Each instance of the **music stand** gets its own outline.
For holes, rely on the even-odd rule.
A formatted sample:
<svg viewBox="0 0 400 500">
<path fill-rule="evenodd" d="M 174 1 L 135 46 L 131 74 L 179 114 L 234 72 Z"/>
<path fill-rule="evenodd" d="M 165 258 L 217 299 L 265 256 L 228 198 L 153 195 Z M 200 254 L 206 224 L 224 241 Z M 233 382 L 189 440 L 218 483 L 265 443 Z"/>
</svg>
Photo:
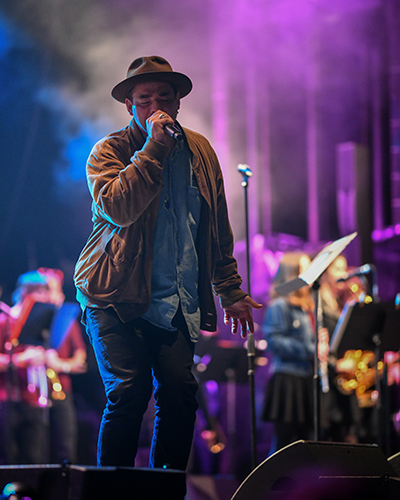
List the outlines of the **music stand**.
<svg viewBox="0 0 400 500">
<path fill-rule="evenodd" d="M 314 364 L 313 386 L 314 388 L 314 439 L 319 441 L 320 435 L 319 394 L 318 352 L 318 334 L 320 326 L 320 314 L 318 314 L 320 301 L 319 296 L 319 279 L 332 262 L 336 259 L 357 235 L 357 231 L 326 245 L 316 256 L 305 271 L 300 273 L 298 277 L 277 286 L 274 290 L 280 295 L 287 295 L 307 285 L 312 287 L 315 293 L 315 341 Z"/>
<path fill-rule="evenodd" d="M 46 347 L 49 339 L 51 325 L 55 314 L 57 310 L 56 306 L 52 304 L 37 302 L 35 302 L 24 325 L 18 338 L 19 343 L 22 344 L 36 346 L 42 346 Z"/>
<path fill-rule="evenodd" d="M 396 300 L 388 303 L 384 303 L 386 313 L 381 336 L 381 354 L 390 351 L 399 352 L 400 348 L 400 307 Z M 390 394 L 387 381 L 387 375 L 388 365 L 384 364 L 384 376 L 383 380 L 385 384 L 386 394 L 385 403 L 383 406 L 384 410 L 385 426 L 386 448 L 387 455 L 391 455 L 390 443 L 391 445 L 390 436 L 390 411 L 391 413 L 390 404 Z M 394 361 L 399 363 L 399 360 Z"/>
<path fill-rule="evenodd" d="M 400 350 L 400 306 L 396 304 L 392 301 L 382 303 L 385 310 L 385 316 L 382 330 L 381 341 L 381 352 L 383 353 L 389 351 L 396 352 Z"/>
<path fill-rule="evenodd" d="M 329 266 L 343 251 L 353 239 L 357 236 L 357 232 L 353 233 L 328 244 L 320 251 L 312 261 L 307 269 L 297 277 L 282 284 L 277 286 L 275 289 L 279 295 L 286 295 L 304 286 L 309 285 L 309 286 L 315 283 Z"/>
<path fill-rule="evenodd" d="M 386 351 L 392 351 L 397 352 L 400 348 L 400 308 L 390 301 L 386 302 L 356 303 L 347 303 L 344 308 L 333 333 L 330 344 L 330 351 L 339 358 L 343 357 L 344 353 L 349 350 L 357 349 L 366 350 L 376 350 L 378 347 L 378 355 L 380 359 Z"/>
<path fill-rule="evenodd" d="M 370 303 L 347 303 L 344 308 L 334 330 L 330 343 L 330 352 L 337 356 L 340 360 L 348 350 L 357 350 L 357 349 L 374 351 L 380 346 L 381 336 L 386 314 L 384 304 L 379 302 L 377 303 L 372 302 Z"/>
<path fill-rule="evenodd" d="M 400 351 L 400 308 L 393 302 L 373 302 L 368 304 L 362 303 L 348 303 L 343 310 L 332 336 L 330 349 L 340 360 L 348 350 L 366 350 L 373 351 L 375 355 L 375 384 L 377 392 L 376 408 L 379 421 L 378 430 L 378 439 L 382 444 L 382 419 L 385 425 L 386 448 L 389 448 L 390 440 L 390 410 L 388 406 L 388 394 L 383 398 L 383 387 L 387 388 L 385 381 L 387 374 L 385 364 L 383 382 L 381 385 L 378 363 L 386 351 Z"/>
<path fill-rule="evenodd" d="M 36 346 L 42 346 L 47 348 L 58 349 L 64 340 L 72 323 L 77 317 L 80 311 L 80 307 L 74 303 L 65 303 L 59 308 L 53 304 L 39 302 L 35 302 L 24 325 L 21 330 L 18 340 L 20 344 Z"/>
<path fill-rule="evenodd" d="M 78 304 L 69 302 L 63 304 L 57 311 L 53 318 L 50 328 L 50 335 L 48 345 L 48 347 L 54 349 L 58 349 L 64 341 L 67 334 L 72 324 L 77 318 L 80 312 L 80 308 Z"/>
</svg>

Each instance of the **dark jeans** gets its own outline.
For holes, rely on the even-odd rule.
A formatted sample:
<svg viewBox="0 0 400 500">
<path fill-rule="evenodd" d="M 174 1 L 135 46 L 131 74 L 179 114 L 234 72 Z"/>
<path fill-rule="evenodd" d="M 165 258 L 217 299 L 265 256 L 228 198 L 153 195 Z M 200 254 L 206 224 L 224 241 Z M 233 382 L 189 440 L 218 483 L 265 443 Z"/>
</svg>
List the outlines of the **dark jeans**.
<svg viewBox="0 0 400 500">
<path fill-rule="evenodd" d="M 197 404 L 196 399 L 197 383 L 192 373 L 194 346 L 190 339 L 186 325 L 181 313 L 177 313 L 173 323 L 177 330 L 173 332 L 158 328 L 140 318 L 123 324 L 113 308 L 103 309 L 88 308 L 86 312 L 87 332 L 92 343 L 107 396 L 107 402 L 103 413 L 98 442 L 98 466 L 134 466 L 142 420 L 152 393 L 154 376 L 155 421 L 150 456 L 150 467 L 168 467 L 181 470 L 186 469 L 192 442 Z"/>
</svg>

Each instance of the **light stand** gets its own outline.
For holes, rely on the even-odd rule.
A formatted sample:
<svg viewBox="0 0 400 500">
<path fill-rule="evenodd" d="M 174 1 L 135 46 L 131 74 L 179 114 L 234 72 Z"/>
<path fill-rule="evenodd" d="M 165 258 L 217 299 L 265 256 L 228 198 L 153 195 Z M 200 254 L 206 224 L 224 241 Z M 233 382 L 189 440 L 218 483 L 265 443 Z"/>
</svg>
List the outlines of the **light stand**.
<svg viewBox="0 0 400 500">
<path fill-rule="evenodd" d="M 248 369 L 248 378 L 250 393 L 251 417 L 251 446 L 252 470 L 254 470 L 257 465 L 256 429 L 255 393 L 255 384 L 254 380 L 255 368 L 255 347 L 254 334 L 247 330 L 247 347 Z M 246 243 L 246 254 L 247 276 L 247 291 L 250 297 L 251 295 L 251 281 L 250 258 L 249 225 L 248 200 L 248 194 L 247 190 L 248 186 L 248 178 L 252 176 L 251 168 L 244 164 L 238 164 L 238 171 L 242 174 L 243 178 L 241 185 L 244 189 L 245 209 L 245 221 Z"/>
</svg>

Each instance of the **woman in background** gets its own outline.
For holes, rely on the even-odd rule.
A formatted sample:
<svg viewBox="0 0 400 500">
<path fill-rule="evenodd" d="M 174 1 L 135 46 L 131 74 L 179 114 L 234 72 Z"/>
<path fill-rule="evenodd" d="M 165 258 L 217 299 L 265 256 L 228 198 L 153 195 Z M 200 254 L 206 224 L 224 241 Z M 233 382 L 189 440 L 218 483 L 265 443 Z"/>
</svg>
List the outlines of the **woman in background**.
<svg viewBox="0 0 400 500">
<path fill-rule="evenodd" d="M 271 299 L 262 327 L 264 336 L 268 344 L 267 350 L 272 356 L 271 364 L 272 376 L 267 386 L 262 419 L 274 423 L 274 436 L 269 455 L 285 446 L 300 439 L 311 439 L 313 429 L 313 362 L 315 347 L 314 320 L 314 304 L 309 287 L 303 287 L 284 297 L 278 295 L 275 290 L 276 286 L 296 277 L 307 268 L 310 263 L 310 258 L 302 253 L 295 252 L 285 254 L 281 260 L 271 290 Z M 321 361 L 326 361 L 329 347 L 327 331 L 323 329 L 319 335 L 318 354 Z"/>
</svg>

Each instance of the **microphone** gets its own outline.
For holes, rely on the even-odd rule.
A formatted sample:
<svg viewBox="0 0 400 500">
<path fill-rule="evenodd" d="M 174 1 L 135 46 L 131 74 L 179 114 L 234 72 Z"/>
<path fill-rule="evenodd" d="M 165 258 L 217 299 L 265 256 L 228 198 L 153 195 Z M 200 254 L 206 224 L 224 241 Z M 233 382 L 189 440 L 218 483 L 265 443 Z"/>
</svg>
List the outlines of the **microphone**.
<svg viewBox="0 0 400 500">
<path fill-rule="evenodd" d="M 369 273 L 372 272 L 375 267 L 373 264 L 365 264 L 365 265 L 358 267 L 351 272 L 346 274 L 346 276 L 341 278 L 336 281 L 336 283 L 344 282 L 355 277 L 361 276 Z"/>
<path fill-rule="evenodd" d="M 245 164 L 239 164 L 238 167 L 237 166 L 239 172 L 246 177 L 250 177 L 253 175 L 251 170 L 249 166 Z"/>
<path fill-rule="evenodd" d="M 183 135 L 180 129 L 176 126 L 168 123 L 163 126 L 164 132 L 171 137 L 177 141 L 179 141 L 183 139 Z"/>
</svg>

